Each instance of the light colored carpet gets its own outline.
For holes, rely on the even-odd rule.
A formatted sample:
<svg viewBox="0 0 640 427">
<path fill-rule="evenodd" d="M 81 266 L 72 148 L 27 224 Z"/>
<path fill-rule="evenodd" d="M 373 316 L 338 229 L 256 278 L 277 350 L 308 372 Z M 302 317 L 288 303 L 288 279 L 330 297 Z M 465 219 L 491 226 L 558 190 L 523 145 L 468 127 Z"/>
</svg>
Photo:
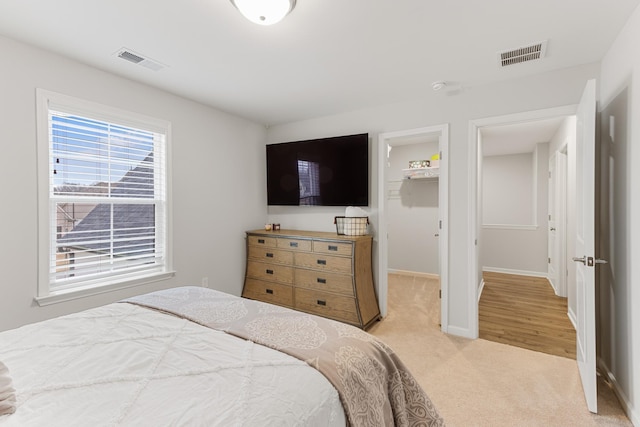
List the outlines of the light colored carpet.
<svg viewBox="0 0 640 427">
<path fill-rule="evenodd" d="M 387 317 L 370 328 L 369 332 L 381 339 L 393 348 L 413 373 L 432 400 L 449 427 L 502 426 L 632 426 L 612 391 L 600 380 L 598 398 L 599 415 L 591 414 L 586 408 L 577 366 L 575 360 L 536 352 L 480 339 L 472 340 L 444 334 L 439 329 L 440 313 L 437 280 L 391 274 L 389 281 L 389 304 Z"/>
</svg>

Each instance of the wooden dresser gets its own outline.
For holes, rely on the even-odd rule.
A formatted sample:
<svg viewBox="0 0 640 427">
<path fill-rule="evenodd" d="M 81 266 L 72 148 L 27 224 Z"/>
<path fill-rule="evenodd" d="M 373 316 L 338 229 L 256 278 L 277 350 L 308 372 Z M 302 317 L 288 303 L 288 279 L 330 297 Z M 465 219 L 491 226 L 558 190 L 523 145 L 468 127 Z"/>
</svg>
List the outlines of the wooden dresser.
<svg viewBox="0 0 640 427">
<path fill-rule="evenodd" d="M 372 236 L 345 236 L 334 233 L 291 230 L 269 231 L 255 230 L 247 232 L 247 261 L 243 297 L 259 300 L 330 318 L 357 326 L 365 329 L 381 317 L 374 287 L 371 264 L 372 254 Z"/>
</svg>

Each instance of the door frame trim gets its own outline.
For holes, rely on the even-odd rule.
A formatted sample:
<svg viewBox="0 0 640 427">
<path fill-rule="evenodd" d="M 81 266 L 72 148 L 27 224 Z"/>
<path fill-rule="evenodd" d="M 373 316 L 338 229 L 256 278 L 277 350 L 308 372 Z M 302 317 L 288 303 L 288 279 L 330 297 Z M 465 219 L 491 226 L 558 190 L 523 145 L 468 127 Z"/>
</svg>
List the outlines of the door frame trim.
<svg viewBox="0 0 640 427">
<path fill-rule="evenodd" d="M 567 262 L 568 257 L 567 254 L 567 199 L 568 195 L 567 190 L 568 174 L 566 149 L 568 144 L 566 140 L 553 155 L 556 163 L 556 232 L 556 239 L 559 239 L 558 246 L 558 254 L 559 259 L 558 278 L 555 288 L 557 295 L 563 297 L 567 298 L 567 271 L 568 267 Z"/>
</svg>

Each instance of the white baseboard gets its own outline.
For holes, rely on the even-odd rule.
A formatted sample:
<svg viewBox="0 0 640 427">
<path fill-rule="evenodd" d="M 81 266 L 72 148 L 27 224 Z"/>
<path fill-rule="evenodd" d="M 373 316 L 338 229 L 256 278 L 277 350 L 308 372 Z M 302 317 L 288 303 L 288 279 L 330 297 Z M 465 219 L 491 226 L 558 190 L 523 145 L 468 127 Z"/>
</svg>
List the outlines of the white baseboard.
<svg viewBox="0 0 640 427">
<path fill-rule="evenodd" d="M 447 329 L 446 333 L 449 334 L 465 338 L 473 339 L 477 339 L 478 337 L 479 336 L 474 336 L 469 329 L 452 326 L 448 326 Z"/>
<path fill-rule="evenodd" d="M 403 270 L 389 269 L 386 271 L 390 274 L 393 274 L 409 276 L 420 277 L 431 279 L 438 279 L 441 277 L 437 274 L 420 272 L 409 271 Z"/>
<path fill-rule="evenodd" d="M 540 272 L 521 270 L 490 267 L 483 267 L 483 272 L 491 272 L 516 275 L 536 277 L 548 278 L 548 272 Z"/>
<path fill-rule="evenodd" d="M 598 361 L 598 365 L 602 374 L 611 385 L 613 390 L 617 397 L 625 413 L 631 422 L 636 427 L 640 427 L 640 416 L 620 386 L 615 377 L 603 360 L 599 358 Z"/>
</svg>

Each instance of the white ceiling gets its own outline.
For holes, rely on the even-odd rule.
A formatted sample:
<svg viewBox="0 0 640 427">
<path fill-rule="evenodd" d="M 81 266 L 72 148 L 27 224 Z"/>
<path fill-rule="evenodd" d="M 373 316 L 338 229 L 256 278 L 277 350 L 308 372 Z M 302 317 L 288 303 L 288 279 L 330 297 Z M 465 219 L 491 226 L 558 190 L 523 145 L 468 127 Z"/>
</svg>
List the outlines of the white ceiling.
<svg viewBox="0 0 640 427">
<path fill-rule="evenodd" d="M 480 132 L 482 136 L 482 152 L 484 156 L 505 155 L 525 153 L 532 153 L 538 143 L 548 143 L 556 133 L 566 117 L 557 117 L 555 118 L 503 125 L 489 126 L 480 128 Z"/>
<path fill-rule="evenodd" d="M 437 79 L 453 82 L 458 89 L 536 73 L 599 61 L 640 0 L 448 0 L 298 0 L 296 8 L 282 23 L 267 27 L 250 23 L 226 0 L 1 0 L 0 5 L 0 34 L 59 53 L 88 64 L 201 102 L 264 124 L 278 124 L 378 105 L 436 96 L 430 87 Z M 547 55 L 543 60 L 499 68 L 497 64 L 497 52 L 548 39 Z M 125 61 L 113 55 L 124 47 L 165 65 L 165 69 L 154 71 Z"/>
</svg>

